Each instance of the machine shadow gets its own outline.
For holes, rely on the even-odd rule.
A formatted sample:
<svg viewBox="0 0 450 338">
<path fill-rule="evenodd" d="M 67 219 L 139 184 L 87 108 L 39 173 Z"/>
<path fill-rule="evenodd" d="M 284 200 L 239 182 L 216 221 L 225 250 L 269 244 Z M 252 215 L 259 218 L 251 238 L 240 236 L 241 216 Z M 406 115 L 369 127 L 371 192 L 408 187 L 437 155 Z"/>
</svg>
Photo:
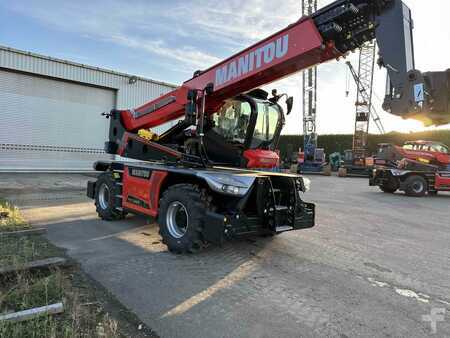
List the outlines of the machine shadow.
<svg viewBox="0 0 450 338">
<path fill-rule="evenodd" d="M 79 262 L 83 270 L 113 293 L 122 303 L 140 313 L 147 310 L 150 304 L 153 319 L 169 320 L 186 315 L 207 303 L 208 299 L 247 278 L 258 269 L 259 253 L 272 242 L 272 238 L 251 238 L 227 242 L 222 246 L 210 246 L 200 253 L 195 254 L 179 255 L 168 252 L 167 248 L 161 242 L 157 224 L 148 222 L 147 217 L 131 216 L 122 221 L 108 222 L 97 219 L 86 219 L 56 222 L 48 226 L 48 237 L 54 244 L 67 250 L 67 254 Z"/>
</svg>

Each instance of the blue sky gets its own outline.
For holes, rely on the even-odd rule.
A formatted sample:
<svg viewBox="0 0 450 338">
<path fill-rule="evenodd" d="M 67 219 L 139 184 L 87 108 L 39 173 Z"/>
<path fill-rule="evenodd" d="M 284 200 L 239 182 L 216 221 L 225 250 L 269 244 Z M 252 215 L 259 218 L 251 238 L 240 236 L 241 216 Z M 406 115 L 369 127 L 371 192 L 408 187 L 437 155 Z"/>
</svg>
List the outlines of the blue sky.
<svg viewBox="0 0 450 338">
<path fill-rule="evenodd" d="M 163 1 L 141 0 L 97 0 L 93 1 L 19 0 L 14 1 L 0 0 L 0 44 L 15 48 L 142 76 L 176 84 L 180 84 L 191 76 L 194 70 L 206 68 L 295 21 L 300 15 L 300 0 L 275 1 L 253 0 L 242 1 L 238 0 L 167 0 Z M 450 27 L 447 16 L 450 11 L 450 2 L 443 0 L 405 0 L 413 11 L 416 27 L 416 56 L 418 68 L 422 70 L 442 70 L 450 67 L 449 56 Z M 346 66 L 344 62 L 332 62 L 319 67 L 318 133 L 351 133 L 353 129 L 354 111 L 354 96 L 345 97 Z M 286 133 L 301 133 L 300 90 L 301 78 L 298 74 L 268 87 L 277 87 L 295 97 L 297 103 L 285 129 Z M 421 125 L 412 121 L 403 121 L 384 113 L 378 108 L 387 130 L 411 131 L 422 129 Z M 378 71 L 376 77 L 376 94 L 383 97 L 384 72 Z M 350 60 L 355 62 L 355 56 L 350 56 Z M 331 2 L 322 0 L 322 5 Z"/>
</svg>

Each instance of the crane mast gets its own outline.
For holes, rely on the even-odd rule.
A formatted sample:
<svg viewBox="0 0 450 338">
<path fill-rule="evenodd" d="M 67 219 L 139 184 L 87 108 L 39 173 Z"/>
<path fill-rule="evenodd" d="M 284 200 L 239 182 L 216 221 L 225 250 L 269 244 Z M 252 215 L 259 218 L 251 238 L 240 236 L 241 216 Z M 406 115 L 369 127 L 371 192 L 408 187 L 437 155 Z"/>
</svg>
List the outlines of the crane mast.
<svg viewBox="0 0 450 338">
<path fill-rule="evenodd" d="M 317 67 L 315 66 L 304 71 L 302 75 L 302 101 L 303 123 L 304 145 L 304 162 L 313 162 L 315 157 L 315 153 L 317 146 L 316 118 L 317 108 Z M 302 16 L 310 16 L 317 11 L 318 4 L 317 0 L 302 0 Z"/>
<path fill-rule="evenodd" d="M 352 149 L 345 151 L 344 161 L 343 165 L 339 170 L 339 176 L 355 175 L 362 176 L 369 176 L 371 165 L 367 163 L 368 155 L 368 141 L 370 121 L 372 118 L 380 133 L 384 134 L 385 132 L 382 122 L 372 103 L 374 73 L 376 49 L 376 41 L 372 40 L 362 45 L 359 52 L 359 60 L 358 71 L 357 73 L 350 61 L 346 62 L 350 73 L 356 84 L 357 89 L 355 107 L 355 124 Z"/>
<path fill-rule="evenodd" d="M 368 146 L 368 139 L 370 120 L 372 119 L 380 133 L 384 135 L 385 131 L 382 122 L 375 108 L 372 103 L 373 93 L 373 85 L 376 49 L 376 41 L 373 40 L 363 45 L 360 49 L 359 58 L 358 75 L 349 61 L 347 64 L 357 87 L 357 96 L 355 104 L 356 108 L 355 123 L 355 127 L 353 139 L 353 157 L 356 159 L 364 159 L 368 156 L 367 152 Z"/>
</svg>

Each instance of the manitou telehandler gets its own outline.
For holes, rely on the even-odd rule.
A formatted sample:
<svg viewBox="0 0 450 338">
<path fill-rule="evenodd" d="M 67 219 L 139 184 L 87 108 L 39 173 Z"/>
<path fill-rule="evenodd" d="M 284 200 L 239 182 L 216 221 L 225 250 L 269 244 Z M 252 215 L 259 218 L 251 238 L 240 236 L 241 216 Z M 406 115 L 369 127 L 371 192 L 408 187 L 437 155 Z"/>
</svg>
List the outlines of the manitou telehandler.
<svg viewBox="0 0 450 338">
<path fill-rule="evenodd" d="M 258 171 L 252 169 L 273 167 L 279 160 L 276 150 L 276 138 L 284 118 L 279 103 L 281 96 L 274 92 L 271 97 L 257 88 L 312 66 L 343 57 L 366 42 L 376 37 L 380 52 L 379 64 L 386 67 L 389 75 L 389 85 L 384 108 L 393 114 L 408 118 L 425 119 L 432 124 L 441 124 L 449 121 L 446 91 L 437 90 L 448 73 L 422 73 L 414 69 L 411 12 L 401 0 L 338 0 L 309 17 L 305 17 L 256 44 L 204 71 L 197 71 L 192 78 L 173 91 L 136 109 L 111 111 L 109 139 L 105 146 L 108 153 L 130 158 L 135 161 L 97 162 L 94 169 L 105 172 L 94 181 L 88 183 L 88 196 L 94 199 L 99 216 L 106 220 L 121 219 L 127 213 L 137 213 L 156 218 L 163 241 L 172 252 L 196 252 L 209 243 L 222 243 L 225 239 L 254 234 L 277 234 L 287 231 L 313 227 L 315 220 L 315 205 L 302 201 L 302 193 L 308 190 L 309 181 L 297 175 Z M 161 136 L 154 135 L 149 129 L 184 116 L 184 120 Z M 287 99 L 287 106 L 292 106 L 292 99 Z"/>
<path fill-rule="evenodd" d="M 370 176 L 370 186 L 379 186 L 382 191 L 388 193 L 393 193 L 398 190 L 403 191 L 409 196 L 416 197 L 421 197 L 426 194 L 435 195 L 440 191 L 450 191 L 450 155 L 449 148 L 442 143 L 430 141 L 411 141 L 405 143 L 403 147 L 396 146 L 391 144 L 380 144 L 377 156 L 375 158 L 375 167 Z"/>
</svg>

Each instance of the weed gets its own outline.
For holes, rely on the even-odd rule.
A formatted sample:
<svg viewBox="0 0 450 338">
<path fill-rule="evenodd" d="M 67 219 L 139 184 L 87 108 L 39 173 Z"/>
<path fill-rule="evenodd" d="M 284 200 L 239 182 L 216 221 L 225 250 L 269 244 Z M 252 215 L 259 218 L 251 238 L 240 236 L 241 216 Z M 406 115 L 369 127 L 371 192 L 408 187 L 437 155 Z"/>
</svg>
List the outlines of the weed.
<svg viewBox="0 0 450 338">
<path fill-rule="evenodd" d="M 4 199 L 0 199 L 0 214 L 4 214 L 4 217 L 0 217 L 0 232 L 14 231 L 26 229 L 30 228 L 30 226 L 25 220 L 22 216 L 18 208 L 14 206 L 10 203 Z"/>
</svg>

